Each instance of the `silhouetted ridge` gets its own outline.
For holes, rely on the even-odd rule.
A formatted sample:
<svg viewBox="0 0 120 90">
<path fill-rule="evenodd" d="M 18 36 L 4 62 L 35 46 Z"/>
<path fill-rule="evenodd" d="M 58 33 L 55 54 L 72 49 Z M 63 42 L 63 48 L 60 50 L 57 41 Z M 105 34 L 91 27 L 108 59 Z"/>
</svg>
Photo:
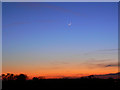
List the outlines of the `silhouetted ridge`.
<svg viewBox="0 0 120 90">
<path fill-rule="evenodd" d="M 69 88 L 89 88 L 87 89 L 93 88 L 91 89 L 96 88 L 96 89 L 99 88 L 111 88 L 115 89 L 116 88 L 120 88 L 120 80 L 118 79 L 110 78 L 106 79 L 98 78 L 94 77 L 97 75 L 91 75 L 86 77 L 76 78 L 67 78 L 51 79 L 45 79 L 45 77 L 33 77 L 33 79 L 31 80 L 28 79 L 27 75 L 24 74 L 16 75 L 8 73 L 9 74 L 2 74 L 2 76 L 3 82 L 2 80 L 3 89 L 1 90 L 25 90 L 23 89 L 28 90 L 39 90 L 44 89 L 48 88 L 46 89 L 50 89 L 57 88 L 55 89 L 62 88 L 62 89 Z M 115 74 L 105 74 L 108 75 L 117 75 Z M 118 72 L 117 74 L 119 74 Z"/>
</svg>

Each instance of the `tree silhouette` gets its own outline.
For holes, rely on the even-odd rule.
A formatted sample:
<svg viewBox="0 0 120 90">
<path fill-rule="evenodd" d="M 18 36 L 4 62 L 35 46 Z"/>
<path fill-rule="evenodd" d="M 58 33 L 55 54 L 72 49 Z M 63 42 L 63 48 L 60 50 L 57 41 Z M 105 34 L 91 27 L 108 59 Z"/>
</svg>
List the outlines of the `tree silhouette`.
<svg viewBox="0 0 120 90">
<path fill-rule="evenodd" d="M 9 76 L 9 80 L 15 80 L 14 74 L 10 74 Z"/>
<path fill-rule="evenodd" d="M 38 81 L 40 79 L 36 77 L 32 77 L 34 78 L 31 80 L 36 81 Z"/>
<path fill-rule="evenodd" d="M 5 80 L 3 81 L 8 80 L 15 80 L 15 78 L 14 74 L 7 73 L 6 75 L 4 74 L 2 74 L 2 80 Z"/>
<path fill-rule="evenodd" d="M 94 77 L 94 75 L 92 75 L 88 76 L 89 79 L 93 79 Z"/>
<path fill-rule="evenodd" d="M 37 78 L 41 79 L 45 79 L 45 77 L 44 76 L 40 76 Z"/>
<path fill-rule="evenodd" d="M 7 79 L 6 80 L 6 75 L 4 74 L 2 74 L 2 80 L 6 81 Z"/>
<path fill-rule="evenodd" d="M 33 79 L 31 80 L 28 79 L 27 75 L 23 74 L 16 75 L 8 73 L 9 74 L 2 74 L 2 80 L 3 78 L 2 82 L 3 88 L 2 90 L 18 90 L 19 87 L 19 90 L 27 89 L 27 90 L 31 89 L 29 90 L 33 89 L 31 90 L 39 90 L 41 87 L 41 89 L 44 88 L 56 88 L 54 87 L 59 88 L 59 87 L 63 88 L 66 87 L 70 88 L 74 87 L 73 88 L 75 87 L 76 89 L 76 87 L 81 89 L 84 88 L 88 87 L 88 89 L 91 88 L 95 88 L 93 87 L 97 88 L 101 87 L 103 88 L 107 87 L 105 88 L 116 88 L 116 87 L 120 88 L 120 81 L 117 79 L 112 78 L 104 79 L 99 79 L 94 77 L 96 76 L 92 75 L 86 77 L 76 78 L 70 78 L 54 79 L 45 79 L 45 77 L 43 76 L 37 77 L 33 77 Z"/>
<path fill-rule="evenodd" d="M 19 74 L 21 75 L 16 76 L 16 80 L 23 81 L 24 81 L 28 78 L 27 75 L 23 74 Z"/>
</svg>

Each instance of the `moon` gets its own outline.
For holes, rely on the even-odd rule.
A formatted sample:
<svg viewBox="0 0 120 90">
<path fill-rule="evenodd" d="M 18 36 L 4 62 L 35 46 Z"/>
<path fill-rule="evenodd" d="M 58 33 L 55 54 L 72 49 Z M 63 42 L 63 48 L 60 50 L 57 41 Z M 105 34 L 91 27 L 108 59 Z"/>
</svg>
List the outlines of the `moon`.
<svg viewBox="0 0 120 90">
<path fill-rule="evenodd" d="M 68 25 L 69 26 L 73 25 L 72 24 L 71 21 Z"/>
</svg>

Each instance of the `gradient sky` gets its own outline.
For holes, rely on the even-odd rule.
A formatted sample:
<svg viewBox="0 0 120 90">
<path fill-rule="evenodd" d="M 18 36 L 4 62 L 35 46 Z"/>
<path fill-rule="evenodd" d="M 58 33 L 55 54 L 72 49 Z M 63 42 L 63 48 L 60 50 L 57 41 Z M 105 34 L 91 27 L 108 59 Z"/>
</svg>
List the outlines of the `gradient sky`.
<svg viewBox="0 0 120 90">
<path fill-rule="evenodd" d="M 40 76 L 38 75 L 47 76 L 79 76 L 91 74 L 97 74 L 110 73 L 117 72 L 117 68 L 118 54 L 117 56 L 118 48 L 118 3 L 85 3 L 79 2 L 81 3 L 3 3 L 3 31 L 3 74 L 8 72 L 17 74 L 22 73 L 28 74 L 30 76 Z M 72 22 L 72 26 L 67 26 L 70 21 Z"/>
</svg>

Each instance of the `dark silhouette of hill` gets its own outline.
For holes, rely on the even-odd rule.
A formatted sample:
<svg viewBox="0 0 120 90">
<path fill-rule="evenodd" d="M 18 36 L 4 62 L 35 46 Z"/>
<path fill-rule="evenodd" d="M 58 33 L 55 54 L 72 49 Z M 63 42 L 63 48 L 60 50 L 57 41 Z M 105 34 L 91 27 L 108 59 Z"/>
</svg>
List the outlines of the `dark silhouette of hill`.
<svg viewBox="0 0 120 90">
<path fill-rule="evenodd" d="M 75 89 L 75 88 L 80 89 L 84 88 L 91 89 L 96 88 L 94 89 L 102 88 L 111 89 L 120 88 L 120 79 L 109 78 L 107 79 L 97 78 L 93 76 L 95 75 L 91 75 L 87 77 L 76 78 L 72 79 L 68 78 L 54 79 L 46 79 L 43 77 L 33 77 L 33 79 L 31 80 L 28 79 L 27 75 L 22 74 L 18 75 L 10 74 L 9 73 L 5 75 L 4 73 L 2 76 L 2 90 L 36 90 L 53 89 L 63 89 L 67 88 L 68 89 L 72 88 Z"/>
<path fill-rule="evenodd" d="M 116 79 L 120 78 L 120 72 L 116 73 L 113 73 L 101 75 L 89 75 L 92 76 L 95 78 L 107 79 L 111 78 Z M 86 76 L 86 78 L 88 77 L 90 76 Z"/>
</svg>

